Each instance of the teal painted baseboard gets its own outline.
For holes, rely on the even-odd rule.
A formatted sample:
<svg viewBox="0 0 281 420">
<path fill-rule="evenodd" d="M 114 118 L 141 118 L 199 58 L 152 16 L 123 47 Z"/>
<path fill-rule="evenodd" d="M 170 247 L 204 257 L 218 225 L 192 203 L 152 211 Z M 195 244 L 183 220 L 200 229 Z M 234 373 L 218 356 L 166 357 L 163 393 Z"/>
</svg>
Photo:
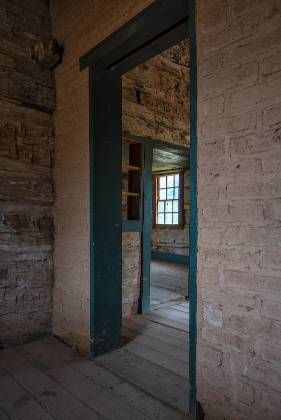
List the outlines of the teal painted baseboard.
<svg viewBox="0 0 281 420">
<path fill-rule="evenodd" d="M 159 251 L 152 251 L 151 254 L 151 259 L 154 260 L 158 260 L 163 261 L 176 263 L 181 264 L 189 265 L 189 256 L 185 255 L 175 254 L 167 253 Z"/>
</svg>

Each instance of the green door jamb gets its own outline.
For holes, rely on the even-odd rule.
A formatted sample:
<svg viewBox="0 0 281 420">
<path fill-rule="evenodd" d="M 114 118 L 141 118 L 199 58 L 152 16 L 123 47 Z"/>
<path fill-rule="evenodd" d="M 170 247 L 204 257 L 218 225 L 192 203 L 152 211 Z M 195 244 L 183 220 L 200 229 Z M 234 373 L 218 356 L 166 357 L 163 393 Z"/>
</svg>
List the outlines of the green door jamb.
<svg viewBox="0 0 281 420">
<path fill-rule="evenodd" d="M 197 419 L 196 382 L 196 340 L 197 335 L 196 322 L 197 300 L 196 284 L 197 264 L 197 69 L 196 46 L 196 0 L 156 0 L 154 3 L 88 53 L 80 58 L 80 69 L 90 67 L 90 233 L 90 270 L 91 284 L 90 288 L 91 344 L 91 349 L 94 355 L 107 350 L 116 346 L 119 340 L 121 331 L 121 317 L 122 301 L 121 297 L 122 262 L 120 245 L 122 237 L 121 198 L 116 210 L 109 199 L 110 205 L 114 210 L 109 224 L 113 230 L 113 242 L 108 243 L 106 220 L 107 213 L 103 214 L 103 207 L 100 203 L 101 185 L 108 185 L 104 172 L 102 178 L 96 176 L 95 170 L 103 159 L 102 153 L 109 153 L 110 161 L 113 165 L 112 173 L 117 174 L 121 168 L 121 129 L 119 134 L 113 139 L 110 127 L 107 138 L 111 141 L 109 148 L 109 142 L 105 141 L 100 149 L 96 150 L 95 133 L 99 119 L 93 111 L 94 102 L 100 100 L 105 114 L 113 125 L 116 124 L 114 106 L 118 116 L 121 111 L 121 92 L 115 104 L 115 89 L 120 89 L 112 78 L 107 87 L 93 81 L 93 66 L 98 64 L 105 69 L 116 67 L 118 73 L 119 63 L 129 55 L 127 53 L 142 54 L 143 46 L 162 33 L 179 25 L 179 31 L 176 42 L 180 41 L 183 36 L 189 36 L 190 52 L 190 163 L 190 199 L 191 203 L 190 214 L 190 254 L 189 277 L 190 314 L 189 329 L 189 379 L 190 383 L 189 404 L 189 410 L 193 419 Z M 143 235 L 144 249 L 143 260 L 150 269 L 151 214 L 151 197 L 144 197 L 145 224 Z M 143 277 L 141 311 L 144 313 L 149 310 L 149 273 L 143 269 Z M 117 176 L 114 180 L 113 202 L 117 203 L 116 194 L 121 194 L 121 181 Z M 105 229 L 105 241 L 98 237 L 103 225 Z M 186 20 L 186 35 L 182 31 L 182 22 Z M 95 82 L 97 88 L 96 95 L 92 97 Z M 108 276 L 112 271 L 114 277 L 108 282 Z M 119 300 L 119 304 L 113 308 L 111 304 Z M 108 104 L 105 100 L 106 92 L 108 93 Z M 113 161 L 112 156 L 114 152 L 117 160 Z M 149 157 L 152 159 L 152 143 Z M 113 253 L 116 242 L 120 243 Z M 108 258 L 103 257 L 103 250 Z M 103 286 L 102 278 L 106 279 Z M 114 284 L 114 278 L 119 279 Z M 106 316 L 109 310 L 110 317 Z M 110 294 L 105 294 L 106 289 Z M 101 121 L 105 124 L 102 116 Z M 115 176 L 110 178 L 111 182 Z"/>
<path fill-rule="evenodd" d="M 196 316 L 197 310 L 197 286 L 196 282 L 197 272 L 197 64 L 196 41 L 196 0 L 189 0 L 189 25 L 190 65 L 190 205 L 190 219 L 189 230 L 190 244 L 189 267 L 189 281 L 188 285 L 189 291 L 189 383 L 190 387 L 189 398 L 189 412 L 193 419 L 197 419 L 198 415 L 198 408 L 196 390 L 196 356 L 197 334 Z"/>
<path fill-rule="evenodd" d="M 143 222 L 142 245 L 142 263 L 141 296 L 141 305 L 140 312 L 143 314 L 150 312 L 150 274 L 151 252 L 151 240 L 152 218 L 152 169 L 153 147 L 152 142 L 143 143 L 143 176 L 142 180 L 143 184 Z"/>
<path fill-rule="evenodd" d="M 122 302 L 122 246 L 122 215 L 121 202 L 122 180 L 121 176 L 122 160 L 122 92 L 121 78 L 109 71 L 101 69 L 96 66 L 90 66 L 89 73 L 89 99 L 90 103 L 89 112 L 90 118 L 89 135 L 90 167 L 90 344 L 92 357 L 103 353 L 118 346 L 121 336 Z"/>
</svg>

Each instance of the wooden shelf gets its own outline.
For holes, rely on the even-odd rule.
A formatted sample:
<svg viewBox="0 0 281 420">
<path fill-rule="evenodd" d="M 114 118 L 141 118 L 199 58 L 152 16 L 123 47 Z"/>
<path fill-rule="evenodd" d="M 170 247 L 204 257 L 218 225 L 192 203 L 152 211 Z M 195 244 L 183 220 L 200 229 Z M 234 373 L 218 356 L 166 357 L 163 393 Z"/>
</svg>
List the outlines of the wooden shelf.
<svg viewBox="0 0 281 420">
<path fill-rule="evenodd" d="M 132 192 L 122 191 L 122 196 L 137 197 L 139 197 L 139 193 Z"/>
<path fill-rule="evenodd" d="M 131 165 L 127 165 L 122 168 L 122 172 L 125 172 L 129 171 L 127 172 L 134 171 L 139 171 L 142 169 L 138 166 Z"/>
<path fill-rule="evenodd" d="M 137 143 L 128 139 L 123 139 L 122 142 L 124 144 L 135 144 Z"/>
</svg>

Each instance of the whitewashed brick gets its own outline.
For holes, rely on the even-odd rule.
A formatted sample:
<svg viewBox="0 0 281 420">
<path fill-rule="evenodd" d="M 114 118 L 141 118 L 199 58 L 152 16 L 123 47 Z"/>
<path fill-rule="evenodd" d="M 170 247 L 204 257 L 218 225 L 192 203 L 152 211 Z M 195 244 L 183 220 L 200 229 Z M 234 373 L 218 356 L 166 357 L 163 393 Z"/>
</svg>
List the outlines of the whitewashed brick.
<svg viewBox="0 0 281 420">
<path fill-rule="evenodd" d="M 221 30 L 227 26 L 228 20 L 229 11 L 229 7 L 226 3 L 224 6 L 214 9 L 213 9 L 209 12 L 205 13 L 202 17 L 202 33 L 207 32 L 215 30 Z"/>
<path fill-rule="evenodd" d="M 281 249 L 275 247 L 275 249 L 263 250 L 261 253 L 261 267 L 267 267 L 281 272 Z"/>
<path fill-rule="evenodd" d="M 255 391 L 254 387 L 246 383 L 242 383 L 239 390 L 239 400 L 247 404 L 253 404 L 255 401 Z"/>
<path fill-rule="evenodd" d="M 281 201 L 276 200 L 275 202 L 271 203 L 266 203 L 263 205 L 264 211 L 264 216 L 267 221 L 272 222 L 281 222 Z M 279 159 L 277 159 L 278 164 L 279 166 Z"/>
<path fill-rule="evenodd" d="M 227 90 L 227 89 L 245 85 L 245 86 L 250 85 L 257 81 L 258 75 L 258 64 L 255 62 L 243 65 L 237 68 L 232 69 L 227 72 L 223 71 L 219 74 L 215 74 L 215 75 L 205 79 L 204 80 L 203 88 L 206 94 L 208 95 Z"/>
<path fill-rule="evenodd" d="M 223 113 L 224 111 L 225 100 L 224 95 L 221 95 L 214 98 L 206 100 L 203 104 L 203 112 L 205 117 L 206 115 L 209 119 L 210 118 L 214 117 L 215 115 L 219 115 Z"/>
<path fill-rule="evenodd" d="M 269 362 L 278 363 L 279 365 L 281 358 L 281 346 L 275 345 L 274 347 L 274 343 L 267 343 L 269 344 L 263 346 L 260 348 L 260 352 L 261 358 L 265 361 Z"/>
<path fill-rule="evenodd" d="M 228 203 L 216 203 L 213 205 L 204 207 L 203 212 L 203 216 L 205 221 L 210 222 L 241 223 L 253 224 L 264 221 L 263 206 L 256 203 L 247 203 L 244 202 L 240 203 L 230 202 Z"/>
<path fill-rule="evenodd" d="M 275 297 L 273 297 L 277 300 L 272 300 L 263 299 L 262 302 L 261 308 L 261 312 L 264 317 L 276 320 L 281 320 L 281 293 L 279 296 L 279 302 L 277 299 L 279 295 L 275 295 Z"/>
<path fill-rule="evenodd" d="M 281 71 L 281 51 L 277 51 L 279 52 L 273 54 L 268 57 L 265 58 L 262 63 L 262 73 L 265 75 L 270 75 L 273 73 L 275 73 Z"/>
<path fill-rule="evenodd" d="M 247 244 L 252 245 L 264 245 L 262 246 L 268 245 L 272 246 L 280 244 L 281 234 L 281 227 L 232 227 L 227 230 L 226 235 L 226 240 L 229 245 L 243 245 Z"/>
<path fill-rule="evenodd" d="M 264 33 L 261 26 L 259 33 L 258 32 L 257 36 L 247 37 L 240 42 L 235 44 L 234 45 L 229 55 L 229 63 L 242 63 L 251 60 L 252 58 L 269 51 L 279 47 L 280 43 L 281 30 L 280 26 L 275 26 L 268 32 Z"/>
<path fill-rule="evenodd" d="M 271 106 L 264 109 L 262 114 L 262 121 L 264 126 L 267 127 L 273 127 L 281 124 L 281 103 L 277 104 L 275 104 Z M 281 78 L 279 83 L 280 89 L 280 94 L 281 92 Z M 275 87 L 276 89 L 276 85 L 275 83 Z"/>
<path fill-rule="evenodd" d="M 276 129 L 264 131 L 258 131 L 254 134 L 243 136 L 236 136 L 230 138 L 230 149 L 231 155 L 236 154 L 245 156 L 245 154 L 249 155 L 256 154 L 262 152 L 262 151 L 275 150 L 277 154 L 280 153 L 281 139 L 281 129 L 277 128 Z"/>
<path fill-rule="evenodd" d="M 204 313 L 203 317 L 205 321 L 212 325 L 216 327 L 222 327 L 223 325 L 223 323 L 222 310 L 217 308 L 213 308 L 209 306 L 205 306 L 204 309 Z"/>
<path fill-rule="evenodd" d="M 269 276 L 251 273 L 252 272 L 246 272 L 235 270 L 226 270 L 224 273 L 224 283 L 225 287 L 231 287 L 239 289 L 246 289 L 256 291 L 281 292 L 281 280 L 279 276 L 273 277 L 275 276 Z"/>
<path fill-rule="evenodd" d="M 222 69 L 223 63 L 223 54 L 219 54 L 206 58 L 202 63 L 202 75 L 204 76 L 208 76 L 213 74 L 216 73 Z"/>
<path fill-rule="evenodd" d="M 236 131 L 240 131 L 249 129 L 253 129 L 256 127 L 257 121 L 257 116 L 255 111 L 251 111 L 246 113 L 240 114 L 238 115 L 233 118 L 233 129 Z"/>
</svg>

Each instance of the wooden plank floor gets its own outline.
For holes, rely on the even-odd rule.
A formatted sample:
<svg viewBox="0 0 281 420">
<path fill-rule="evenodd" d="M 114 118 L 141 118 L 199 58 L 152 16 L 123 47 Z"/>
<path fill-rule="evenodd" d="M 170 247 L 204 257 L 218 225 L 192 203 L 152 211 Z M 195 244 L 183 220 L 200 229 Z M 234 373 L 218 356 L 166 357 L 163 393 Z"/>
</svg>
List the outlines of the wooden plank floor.
<svg viewBox="0 0 281 420">
<path fill-rule="evenodd" d="M 0 356 L 0 420 L 83 420 L 106 419 L 123 420 L 155 419 L 168 420 L 187 419 L 188 395 L 188 370 L 187 303 L 171 303 L 171 307 L 156 308 L 150 315 L 130 317 L 123 320 L 123 344 L 119 349 L 90 361 L 71 348 L 52 337 L 1 351 Z"/>
<path fill-rule="evenodd" d="M 151 285 L 160 287 L 168 290 L 180 295 L 184 296 L 188 294 L 188 266 L 180 264 L 162 261 L 152 260 L 151 263 L 151 273 L 150 277 Z"/>
</svg>

